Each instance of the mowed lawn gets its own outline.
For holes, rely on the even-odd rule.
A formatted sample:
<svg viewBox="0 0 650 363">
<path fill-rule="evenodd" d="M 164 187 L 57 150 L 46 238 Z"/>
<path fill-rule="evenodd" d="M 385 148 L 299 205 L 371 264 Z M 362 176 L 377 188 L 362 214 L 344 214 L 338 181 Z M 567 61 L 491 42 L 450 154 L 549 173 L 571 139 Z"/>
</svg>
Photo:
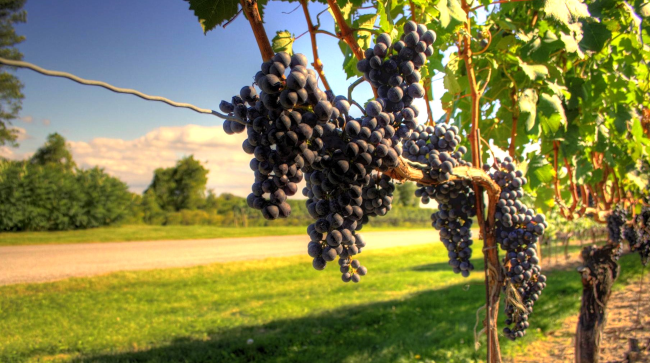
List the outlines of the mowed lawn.
<svg viewBox="0 0 650 363">
<path fill-rule="evenodd" d="M 42 232 L 6 232 L 0 233 L 0 246 L 48 244 L 85 243 L 135 241 L 176 240 L 268 236 L 278 236 L 306 234 L 306 226 L 276 226 L 254 227 L 220 227 L 196 225 L 190 226 L 163 226 L 141 225 L 124 225 L 126 226 L 105 227 L 81 230 Z M 377 227 L 367 226 L 362 230 L 369 231 L 402 230 L 423 229 L 428 226 L 410 227 L 406 226 L 396 227 L 389 226 L 385 227 Z"/>
<path fill-rule="evenodd" d="M 359 284 L 341 282 L 337 263 L 329 264 L 325 271 L 313 271 L 309 257 L 303 256 L 218 264 L 190 268 L 116 273 L 100 277 L 73 279 L 53 283 L 3 286 L 0 292 L 0 362 L 11 362 L 376 362 L 471 362 L 485 359 L 485 337 L 481 337 L 482 347 L 477 353 L 474 349 L 474 328 L 477 310 L 484 300 L 483 273 L 477 270 L 468 280 L 453 274 L 447 264 L 446 252 L 441 244 L 365 252 L 358 257 L 370 272 Z M 546 331 L 553 329 L 567 316 L 578 312 L 581 290 L 580 277 L 574 268 L 549 273 L 548 287 L 535 308 L 528 336 L 516 344 L 501 339 L 506 357 Z M 637 254 L 622 257 L 622 274 L 619 284 L 641 273 L 641 265 Z M 475 264 L 482 269 L 482 259 L 475 259 Z"/>
</svg>

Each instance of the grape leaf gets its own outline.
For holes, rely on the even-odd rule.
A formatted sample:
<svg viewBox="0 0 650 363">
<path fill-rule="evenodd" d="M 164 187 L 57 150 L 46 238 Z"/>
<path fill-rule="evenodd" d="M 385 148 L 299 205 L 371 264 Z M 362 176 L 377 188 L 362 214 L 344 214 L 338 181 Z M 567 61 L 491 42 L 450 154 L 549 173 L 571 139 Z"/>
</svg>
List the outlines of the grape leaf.
<svg viewBox="0 0 650 363">
<path fill-rule="evenodd" d="M 539 63 L 545 63 L 549 61 L 550 55 L 560 49 L 564 48 L 564 43 L 560 40 L 557 37 L 552 31 L 546 31 L 544 37 L 536 36 L 523 47 L 522 46 L 521 52 L 525 54 L 533 61 Z"/>
<path fill-rule="evenodd" d="M 444 86 L 447 91 L 452 94 L 457 94 L 461 91 L 461 87 L 455 74 L 457 72 L 459 65 L 459 60 L 456 54 L 452 53 L 449 57 L 449 59 L 445 68 L 445 75 L 443 80 Z"/>
<path fill-rule="evenodd" d="M 534 89 L 526 89 L 522 91 L 518 101 L 518 105 L 520 112 L 520 116 L 525 122 L 527 132 L 531 130 L 534 126 L 536 117 L 538 96 Z"/>
<path fill-rule="evenodd" d="M 616 130 L 619 134 L 623 134 L 627 131 L 627 127 L 628 123 L 632 120 L 632 114 L 628 108 L 623 105 L 619 105 L 617 108 L 616 117 L 614 121 L 614 125 Z"/>
<path fill-rule="evenodd" d="M 531 159 L 528 164 L 528 168 L 527 173 L 529 181 L 530 186 L 533 190 L 537 188 L 543 184 L 547 184 L 551 183 L 554 179 L 555 175 L 555 171 L 552 165 L 548 163 L 544 155 L 539 154 L 535 154 Z"/>
<path fill-rule="evenodd" d="M 275 36 L 272 40 L 272 48 L 275 53 L 282 52 L 286 52 L 290 55 L 293 55 L 293 44 L 295 39 L 292 35 L 287 29 L 283 31 L 277 31 Z"/>
<path fill-rule="evenodd" d="M 604 24 L 593 21 L 583 21 L 582 24 L 583 33 L 583 37 L 579 44 L 583 51 L 587 51 L 600 52 L 603 48 L 605 44 L 612 36 L 612 34 L 607 28 Z"/>
<path fill-rule="evenodd" d="M 587 5 L 581 1 L 577 0 L 546 0 L 543 9 L 547 17 L 552 18 L 567 26 L 579 19 L 590 17 L 590 14 Z"/>
<path fill-rule="evenodd" d="M 528 77 L 529 79 L 533 81 L 546 78 L 548 75 L 548 70 L 546 66 L 542 65 L 529 65 L 524 62 L 521 62 L 520 65 L 521 68 Z"/>
<path fill-rule="evenodd" d="M 589 100 L 589 94 L 585 86 L 585 80 L 579 77 L 567 77 L 569 87 L 569 91 L 571 95 L 568 105 L 568 109 L 577 109 L 580 105 L 579 99 L 582 99 L 584 103 Z"/>
<path fill-rule="evenodd" d="M 456 0 L 440 0 L 436 6 L 436 7 L 440 13 L 439 20 L 442 27 L 450 29 L 456 27 L 457 25 L 465 23 L 467 19 L 467 15 L 462 8 L 460 1 Z"/>
<path fill-rule="evenodd" d="M 392 19 L 387 12 L 391 10 L 389 8 L 388 11 L 381 0 L 377 2 L 377 15 L 379 18 L 379 26 L 382 31 L 390 34 L 394 28 L 394 25 L 391 23 Z"/>
<path fill-rule="evenodd" d="M 353 22 L 352 27 L 358 29 L 372 29 L 375 23 L 377 18 L 377 14 L 365 14 L 360 16 Z M 371 37 L 374 32 L 364 30 L 360 30 L 356 32 L 357 38 L 357 42 L 362 49 L 366 49 L 370 48 L 371 41 Z"/>
<path fill-rule="evenodd" d="M 536 190 L 537 195 L 535 201 L 535 206 L 541 209 L 543 213 L 547 213 L 551 211 L 551 210 L 555 205 L 554 192 L 554 188 L 547 188 L 541 187 Z"/>
<path fill-rule="evenodd" d="M 204 34 L 218 26 L 222 25 L 237 14 L 240 2 L 236 0 L 184 0 L 190 3 L 190 10 L 193 10 L 195 15 L 198 19 L 202 27 Z"/>
<path fill-rule="evenodd" d="M 537 107 L 541 127 L 544 133 L 549 134 L 557 132 L 561 126 L 566 126 L 566 116 L 562 102 L 557 95 L 550 95 L 542 92 L 539 103 L 538 108 Z"/>
<path fill-rule="evenodd" d="M 646 18 L 650 17 L 650 2 L 646 2 L 646 3 L 639 6 L 639 8 L 638 12 L 641 17 Z"/>
<path fill-rule="evenodd" d="M 560 38 L 561 40 L 564 44 L 565 48 L 568 53 L 577 53 L 577 54 L 580 58 L 584 58 L 584 54 L 580 48 L 578 43 L 573 35 L 570 34 L 560 33 Z"/>
</svg>

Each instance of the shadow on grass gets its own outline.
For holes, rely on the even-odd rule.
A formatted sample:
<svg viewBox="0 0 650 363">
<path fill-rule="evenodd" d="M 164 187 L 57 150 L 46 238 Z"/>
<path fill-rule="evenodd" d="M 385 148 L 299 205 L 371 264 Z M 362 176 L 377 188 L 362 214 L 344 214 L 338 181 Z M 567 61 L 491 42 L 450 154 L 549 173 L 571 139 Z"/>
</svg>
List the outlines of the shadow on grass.
<svg viewBox="0 0 650 363">
<path fill-rule="evenodd" d="M 474 351 L 473 331 L 476 320 L 476 310 L 484 301 L 485 291 L 482 283 L 472 282 L 468 284 L 455 284 L 444 288 L 416 293 L 404 299 L 373 304 L 352 306 L 347 309 L 331 310 L 324 305 L 321 312 L 303 318 L 276 320 L 263 325 L 243 326 L 206 332 L 206 339 L 178 338 L 165 345 L 145 350 L 83 357 L 76 359 L 77 363 L 99 362 L 104 363 L 133 362 L 388 362 L 432 360 L 451 363 L 485 359 L 485 350 Z M 532 336 L 557 327 L 564 317 L 578 312 L 581 292 L 579 274 L 572 270 L 550 272 L 547 289 L 535 308 L 535 312 L 531 318 Z M 512 343 L 502 339 L 505 356 L 509 350 L 524 347 L 533 337 L 526 337 L 520 342 Z M 420 265 L 414 269 L 420 271 L 436 271 L 449 268 L 445 263 Z M 502 313 L 499 323 L 501 328 L 504 317 Z"/>
</svg>

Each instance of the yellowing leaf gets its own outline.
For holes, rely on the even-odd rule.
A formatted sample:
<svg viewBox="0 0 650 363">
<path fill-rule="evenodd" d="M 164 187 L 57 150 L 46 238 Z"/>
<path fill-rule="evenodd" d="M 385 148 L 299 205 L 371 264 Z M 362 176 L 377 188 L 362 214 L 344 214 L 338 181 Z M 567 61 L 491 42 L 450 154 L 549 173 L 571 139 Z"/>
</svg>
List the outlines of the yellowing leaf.
<svg viewBox="0 0 650 363">
<path fill-rule="evenodd" d="M 272 48 L 275 53 L 281 52 L 285 52 L 291 55 L 293 54 L 293 49 L 292 49 L 295 39 L 292 35 L 287 29 L 283 31 L 277 31 L 276 36 L 272 40 Z"/>
</svg>

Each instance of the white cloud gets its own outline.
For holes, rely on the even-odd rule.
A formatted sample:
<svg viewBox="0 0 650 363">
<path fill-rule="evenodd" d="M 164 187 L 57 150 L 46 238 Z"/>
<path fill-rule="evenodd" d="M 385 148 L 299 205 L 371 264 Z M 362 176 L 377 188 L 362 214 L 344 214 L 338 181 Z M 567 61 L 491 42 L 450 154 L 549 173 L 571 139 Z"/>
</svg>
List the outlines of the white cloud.
<svg viewBox="0 0 650 363">
<path fill-rule="evenodd" d="M 20 120 L 26 123 L 31 124 L 33 121 L 33 117 L 31 116 L 24 116 L 20 118 Z"/>
<path fill-rule="evenodd" d="M 141 137 L 133 140 L 128 140 L 105 138 L 96 138 L 88 142 L 70 141 L 73 156 L 78 165 L 84 168 L 98 166 L 103 168 L 109 173 L 125 181 L 133 191 L 140 192 L 148 186 L 156 168 L 173 166 L 182 157 L 192 154 L 210 170 L 208 177 L 208 188 L 212 188 L 218 193 L 229 192 L 242 196 L 248 195 L 254 178 L 249 166 L 251 157 L 242 151 L 241 145 L 247 134 L 226 135 L 221 126 L 208 127 L 195 125 L 189 125 L 181 127 L 161 127 L 153 130 Z"/>
<path fill-rule="evenodd" d="M 27 134 L 27 131 L 23 128 L 14 126 L 12 129 L 17 131 L 17 141 L 21 141 L 32 138 L 31 136 Z"/>
<path fill-rule="evenodd" d="M 44 126 L 49 126 L 51 124 L 51 120 L 47 119 L 43 119 L 42 122 Z"/>
</svg>

